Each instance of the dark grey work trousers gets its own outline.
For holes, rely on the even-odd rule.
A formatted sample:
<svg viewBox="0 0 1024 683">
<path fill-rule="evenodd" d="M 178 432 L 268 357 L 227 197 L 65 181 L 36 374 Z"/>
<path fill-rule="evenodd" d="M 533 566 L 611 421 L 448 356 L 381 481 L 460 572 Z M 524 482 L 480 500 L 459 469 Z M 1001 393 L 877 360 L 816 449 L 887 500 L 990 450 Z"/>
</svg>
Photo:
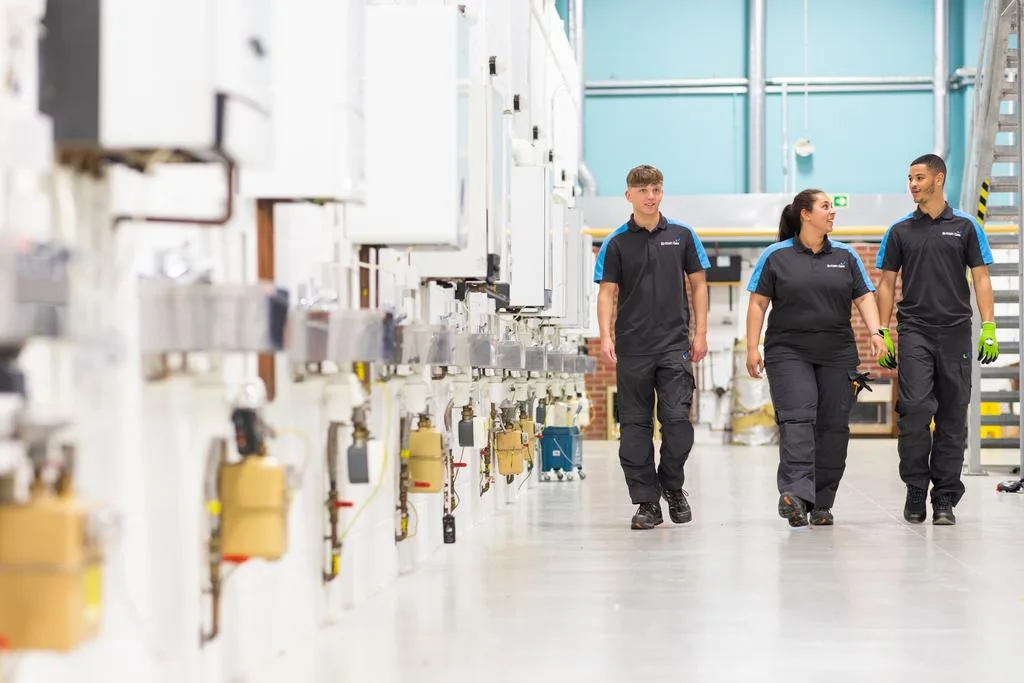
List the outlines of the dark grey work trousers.
<svg viewBox="0 0 1024 683">
<path fill-rule="evenodd" d="M 620 426 L 619 458 L 633 504 L 659 501 L 662 491 L 679 491 L 684 484 L 684 466 L 693 445 L 694 433 L 690 418 L 692 399 L 695 382 L 688 353 L 676 350 L 655 355 L 633 356 L 619 356 L 616 370 L 618 410 Z M 657 412 L 662 431 L 659 467 L 655 469 L 653 437 L 653 418 L 656 393 Z"/>
<path fill-rule="evenodd" d="M 898 415 L 898 445 L 900 476 L 905 483 L 926 490 L 932 483 L 932 496 L 947 495 L 955 506 L 966 491 L 961 479 L 967 428 L 967 412 L 971 391 L 971 324 L 967 323 L 953 328 L 928 328 L 902 325 L 898 326 L 898 373 L 899 387 L 896 408 Z M 935 422 L 934 435 L 929 427 L 933 418 Z"/>
<path fill-rule="evenodd" d="M 765 365 L 777 423 L 780 430 L 780 461 L 777 474 L 778 492 L 789 492 L 801 498 L 813 507 L 829 508 L 833 506 L 846 465 L 849 437 L 849 417 L 853 404 L 852 369 L 818 365 L 802 360 L 789 358 L 768 361 Z"/>
</svg>

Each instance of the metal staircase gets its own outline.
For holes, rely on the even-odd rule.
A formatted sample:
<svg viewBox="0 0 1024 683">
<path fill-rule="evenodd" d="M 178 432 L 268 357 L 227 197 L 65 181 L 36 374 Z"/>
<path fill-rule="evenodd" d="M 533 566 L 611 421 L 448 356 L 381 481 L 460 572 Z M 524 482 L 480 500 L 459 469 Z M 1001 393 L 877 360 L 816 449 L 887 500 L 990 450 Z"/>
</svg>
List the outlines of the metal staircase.
<svg viewBox="0 0 1024 683">
<path fill-rule="evenodd" d="M 977 214 L 985 229 L 995 262 L 989 268 L 995 297 L 1000 356 L 997 366 L 983 366 L 975 359 L 972 372 L 972 393 L 969 417 L 967 473 L 985 475 L 985 466 L 1006 465 L 1006 460 L 983 463 L 981 453 L 1002 449 L 1017 450 L 1018 462 L 1024 464 L 1020 435 L 1024 432 L 1024 418 L 1021 414 L 1020 392 L 1012 390 L 1012 382 L 1021 380 L 1024 375 L 1020 362 L 1020 324 L 1024 316 L 1024 280 L 1021 276 L 1022 250 L 1020 225 L 1024 222 L 1021 199 L 1024 194 L 1020 137 L 1022 98 L 1018 75 L 1020 60 L 1018 30 L 1023 15 L 1019 0 L 985 0 L 981 50 L 975 82 L 974 106 L 961 195 L 961 209 Z M 1020 480 L 999 485 L 1001 490 L 1022 491 Z M 981 325 L 975 309 L 975 331 Z"/>
</svg>

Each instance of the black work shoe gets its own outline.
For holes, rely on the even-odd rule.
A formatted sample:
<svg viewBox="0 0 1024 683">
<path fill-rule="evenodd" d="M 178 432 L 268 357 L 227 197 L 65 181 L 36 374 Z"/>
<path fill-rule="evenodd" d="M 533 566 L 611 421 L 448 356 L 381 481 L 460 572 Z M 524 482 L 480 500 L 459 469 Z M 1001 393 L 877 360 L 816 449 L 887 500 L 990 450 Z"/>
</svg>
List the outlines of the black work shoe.
<svg viewBox="0 0 1024 683">
<path fill-rule="evenodd" d="M 668 504 L 670 518 L 674 523 L 679 524 L 687 523 L 692 521 L 692 511 L 686 497 L 685 491 L 680 490 L 676 491 L 663 491 L 663 496 Z"/>
<path fill-rule="evenodd" d="M 641 503 L 631 522 L 631 528 L 635 530 L 640 530 L 651 529 L 663 523 L 663 514 L 659 503 Z"/>
<path fill-rule="evenodd" d="M 829 526 L 834 524 L 834 516 L 829 508 L 821 508 L 815 507 L 810 513 L 810 524 L 816 526 Z"/>
<path fill-rule="evenodd" d="M 906 521 L 914 524 L 923 523 L 927 517 L 926 506 L 927 490 L 911 485 L 907 485 L 907 492 L 905 506 L 903 514 Z"/>
<path fill-rule="evenodd" d="M 778 512 L 780 517 L 788 520 L 791 527 L 800 527 L 807 526 L 808 522 L 806 505 L 802 499 L 789 492 L 785 492 L 781 494 L 778 505 Z"/>
<path fill-rule="evenodd" d="M 956 519 L 953 510 L 953 506 L 950 499 L 947 495 L 936 495 L 932 501 L 933 515 L 933 525 L 956 525 Z"/>
</svg>

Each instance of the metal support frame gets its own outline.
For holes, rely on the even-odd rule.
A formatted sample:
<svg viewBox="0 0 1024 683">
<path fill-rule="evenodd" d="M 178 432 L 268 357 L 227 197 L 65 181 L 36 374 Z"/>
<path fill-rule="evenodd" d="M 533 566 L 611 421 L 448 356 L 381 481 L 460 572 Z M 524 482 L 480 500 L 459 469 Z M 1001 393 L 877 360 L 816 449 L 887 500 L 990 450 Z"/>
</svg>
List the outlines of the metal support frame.
<svg viewBox="0 0 1024 683">
<path fill-rule="evenodd" d="M 848 87 L 853 88 L 883 86 L 921 86 L 931 89 L 935 79 L 931 76 L 835 76 L 779 76 L 764 78 L 765 87 L 776 87 L 787 86 L 791 88 L 809 86 Z M 708 78 L 653 79 L 633 80 L 604 80 L 590 81 L 586 82 L 587 94 L 600 94 L 608 90 L 609 94 L 626 89 L 643 89 L 647 90 L 707 88 L 708 89 L 737 88 L 748 89 L 749 79 L 742 77 L 716 77 Z"/>
<path fill-rule="evenodd" d="M 1022 95 L 1019 86 L 1009 100 L 1006 80 L 1008 40 L 1013 22 L 1020 26 L 1022 4 L 1014 0 L 986 0 L 983 11 L 981 44 L 975 83 L 977 90 L 973 108 L 961 195 L 961 208 L 973 215 L 978 211 L 982 182 L 990 178 L 995 160 L 997 132 L 1012 134 L 1016 169 L 1014 188 L 1017 198 L 1012 204 L 1013 212 L 999 214 L 1003 220 L 1016 218 L 1017 226 L 992 226 L 985 222 L 985 231 L 990 234 L 1004 229 L 1017 236 L 1016 244 L 1003 243 L 997 248 L 1016 250 L 1018 259 L 1017 272 L 1018 321 L 1024 319 L 1024 281 L 1020 270 L 1024 260 L 1024 248 L 1019 227 L 1024 219 L 1020 198 L 1024 196 L 1024 179 L 1020 172 L 1022 159 L 1019 135 L 1021 119 Z M 983 449 L 981 405 L 982 391 L 981 384 L 986 374 L 976 360 L 972 366 L 972 387 L 968 418 L 968 452 L 966 474 L 971 475 L 985 475 L 981 454 Z M 974 334 L 978 333 L 981 320 L 979 310 L 975 304 L 972 322 Z M 1006 115 L 1001 109 L 1002 102 L 1006 102 L 1013 108 L 1008 128 Z M 1019 437 L 1020 464 L 1024 466 L 1024 448 Z M 1024 428 L 1024 418 L 1018 409 L 1018 428 Z M 1017 374 L 1018 380 L 1024 378 L 1024 367 Z M 987 202 L 986 209 L 992 209 L 992 202 Z"/>
<path fill-rule="evenodd" d="M 748 28 L 749 34 L 747 87 L 749 91 L 748 103 L 748 183 L 747 192 L 752 193 L 761 193 L 765 192 L 766 160 L 765 140 L 766 136 L 766 83 L 765 60 L 766 26 L 766 11 L 765 0 L 749 0 L 748 9 Z"/>
<path fill-rule="evenodd" d="M 975 76 L 976 94 L 970 124 L 970 142 L 965 162 L 961 191 L 961 208 L 977 206 L 981 179 L 990 175 L 991 163 L 986 163 L 984 168 L 979 167 L 982 160 L 991 159 L 995 140 L 995 128 L 985 123 L 991 120 L 991 111 L 998 113 L 1000 104 L 998 88 L 984 88 L 998 69 L 999 52 L 994 48 L 999 44 L 1000 30 L 998 26 L 993 31 L 989 27 L 999 20 L 991 14 L 998 0 L 986 0 L 983 11 L 981 39 L 978 62 L 979 70 Z M 981 417 L 980 412 L 981 370 L 978 362 L 973 362 L 971 373 L 971 396 L 968 411 L 968 427 L 966 475 L 983 476 L 987 474 L 981 462 Z M 980 328 L 980 314 L 975 303 L 972 316 L 972 330 L 975 334 Z"/>
<path fill-rule="evenodd" d="M 946 160 L 949 149 L 948 119 L 949 83 L 949 59 L 948 0 L 935 0 L 934 11 L 933 81 L 934 125 L 934 153 Z"/>
<path fill-rule="evenodd" d="M 596 180 L 585 160 L 585 122 L 586 112 L 585 101 L 586 97 L 585 72 L 584 0 L 569 0 L 568 9 L 570 30 L 569 35 L 579 73 L 580 97 L 578 157 L 579 155 L 578 176 L 580 185 L 585 195 L 596 195 L 598 191 Z"/>
<path fill-rule="evenodd" d="M 1024 87 L 1020 87 L 1020 66 L 1018 65 L 1018 85 L 1014 112 L 1019 126 L 1014 134 L 1017 152 L 1017 187 L 1018 197 L 1017 210 L 1018 240 L 1018 321 L 1024 321 L 1024 262 L 1024 145 L 1021 140 L 1020 134 L 1024 121 Z M 1018 403 L 1018 433 L 1020 441 L 1019 456 L 1020 476 L 1024 481 L 1024 410 Z M 1024 31 L 1024 2 L 1017 0 L 1017 20 L 1018 54 L 1022 53 L 1020 37 Z M 1024 389 L 1024 363 L 1018 363 L 1018 389 Z M 1021 335 L 1020 326 L 1017 335 Z"/>
</svg>

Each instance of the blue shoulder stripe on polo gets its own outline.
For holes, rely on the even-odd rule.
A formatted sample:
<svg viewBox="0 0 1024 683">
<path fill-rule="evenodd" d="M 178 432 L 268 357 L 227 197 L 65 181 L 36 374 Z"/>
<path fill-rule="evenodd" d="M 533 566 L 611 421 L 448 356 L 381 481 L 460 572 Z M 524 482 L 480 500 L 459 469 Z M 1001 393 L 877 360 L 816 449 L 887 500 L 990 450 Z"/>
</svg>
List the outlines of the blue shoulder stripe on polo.
<svg viewBox="0 0 1024 683">
<path fill-rule="evenodd" d="M 603 276 L 604 265 L 607 248 L 611 240 L 618 235 L 628 230 L 628 223 L 622 225 L 616 229 L 605 238 L 600 249 L 595 262 L 594 279 L 594 283 L 600 283 Z"/>
<path fill-rule="evenodd" d="M 767 262 L 768 257 L 775 252 L 787 247 L 793 247 L 794 243 L 793 238 L 788 239 L 771 245 L 764 250 L 759 258 L 747 287 L 747 291 L 752 293 L 756 292 L 762 272 Z"/>
<path fill-rule="evenodd" d="M 974 227 L 975 233 L 978 240 L 983 261 L 987 265 L 993 264 L 993 258 L 987 236 L 977 219 L 973 216 L 965 212 L 953 208 L 954 215 L 963 218 L 969 219 Z"/>
<path fill-rule="evenodd" d="M 860 273 L 870 292 L 875 292 L 876 290 L 863 264 L 862 260 L 855 250 L 846 243 L 835 241 L 831 241 L 832 247 L 842 249 L 850 253 L 854 259 L 859 269 Z"/>
<path fill-rule="evenodd" d="M 876 260 L 876 268 L 881 269 L 883 265 L 886 248 L 889 237 L 892 230 L 895 226 L 905 221 L 913 216 L 913 212 L 912 212 L 898 219 L 893 223 L 889 227 L 884 234 L 882 239 Z"/>
<path fill-rule="evenodd" d="M 687 229 L 689 231 L 701 265 L 704 270 L 708 270 L 711 266 L 704 247 L 695 230 L 689 225 L 673 219 L 667 219 L 668 223 L 675 226 Z"/>
</svg>

